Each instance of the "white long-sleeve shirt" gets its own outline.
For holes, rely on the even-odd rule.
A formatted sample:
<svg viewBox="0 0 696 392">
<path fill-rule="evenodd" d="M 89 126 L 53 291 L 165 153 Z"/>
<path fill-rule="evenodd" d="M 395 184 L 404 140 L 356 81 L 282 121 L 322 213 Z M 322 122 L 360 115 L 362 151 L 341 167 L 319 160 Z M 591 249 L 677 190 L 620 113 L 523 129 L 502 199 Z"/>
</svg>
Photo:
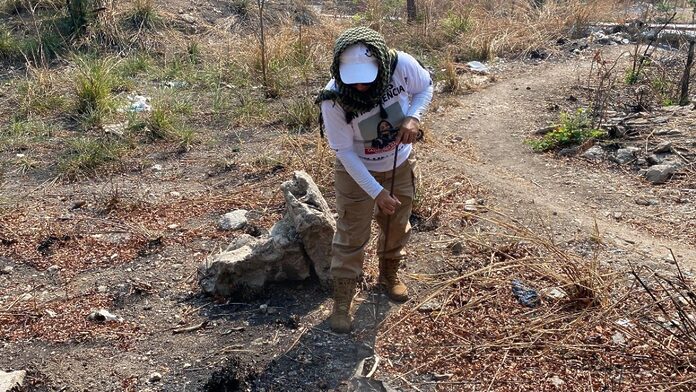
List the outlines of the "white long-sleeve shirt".
<svg viewBox="0 0 696 392">
<path fill-rule="evenodd" d="M 389 85 L 382 97 L 382 104 L 389 117 L 385 119 L 381 119 L 379 105 L 367 112 L 357 114 L 350 123 L 346 123 L 345 111 L 340 105 L 330 100 L 324 101 L 321 106 L 328 144 L 336 153 L 337 157 L 350 175 L 367 194 L 374 199 L 384 189 L 369 172 L 385 172 L 391 170 L 396 147 L 395 139 L 397 131 L 387 131 L 387 129 L 398 129 L 406 117 L 413 117 L 420 120 L 432 100 L 433 86 L 430 74 L 409 53 L 397 52 L 398 60 Z M 398 147 L 397 166 L 402 164 L 409 156 L 412 148 L 412 144 L 400 144 Z M 333 79 L 325 87 L 329 90 L 338 90 Z"/>
</svg>

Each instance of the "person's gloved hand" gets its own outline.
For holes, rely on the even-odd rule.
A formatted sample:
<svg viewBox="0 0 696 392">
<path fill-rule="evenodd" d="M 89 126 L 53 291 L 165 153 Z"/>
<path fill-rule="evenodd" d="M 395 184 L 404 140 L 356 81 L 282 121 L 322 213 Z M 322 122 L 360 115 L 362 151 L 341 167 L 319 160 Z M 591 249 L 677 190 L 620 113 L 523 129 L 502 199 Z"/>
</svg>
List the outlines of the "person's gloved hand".
<svg viewBox="0 0 696 392">
<path fill-rule="evenodd" d="M 405 144 L 409 144 L 413 143 L 417 140 L 419 133 L 419 120 L 413 117 L 406 117 L 401 126 L 398 134 L 396 138 L 397 143 Z"/>
<path fill-rule="evenodd" d="M 402 203 L 398 199 L 392 196 L 384 188 L 378 195 L 375 200 L 380 210 L 384 213 L 388 215 L 393 215 L 397 208 Z"/>
</svg>

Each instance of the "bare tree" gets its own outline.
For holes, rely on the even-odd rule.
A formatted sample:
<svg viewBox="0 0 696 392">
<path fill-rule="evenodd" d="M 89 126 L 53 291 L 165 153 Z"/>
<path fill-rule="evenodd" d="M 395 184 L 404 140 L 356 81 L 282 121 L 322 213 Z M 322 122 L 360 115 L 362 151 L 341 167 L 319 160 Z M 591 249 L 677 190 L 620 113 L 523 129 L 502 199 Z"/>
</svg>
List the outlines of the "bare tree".
<svg viewBox="0 0 696 392">
<path fill-rule="evenodd" d="M 409 23 L 415 21 L 417 17 L 417 11 L 416 0 L 407 0 L 407 20 Z"/>
<path fill-rule="evenodd" d="M 262 72 L 263 84 L 265 88 L 268 88 L 267 72 L 266 53 L 266 47 L 264 25 L 264 12 L 265 0 L 257 0 L 257 4 L 259 12 L 259 39 L 261 47 L 261 58 Z"/>
</svg>

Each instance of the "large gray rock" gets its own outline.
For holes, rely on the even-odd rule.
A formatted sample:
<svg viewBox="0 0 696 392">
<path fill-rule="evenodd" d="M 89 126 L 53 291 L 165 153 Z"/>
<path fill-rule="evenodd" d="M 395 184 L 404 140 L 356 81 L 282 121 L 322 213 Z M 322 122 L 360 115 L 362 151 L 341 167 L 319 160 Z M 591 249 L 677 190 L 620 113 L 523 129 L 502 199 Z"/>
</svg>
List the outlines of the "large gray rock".
<svg viewBox="0 0 696 392">
<path fill-rule="evenodd" d="M 26 375 L 26 371 L 23 370 L 21 371 L 5 372 L 0 370 L 0 392 L 7 392 L 15 390 L 23 386 Z"/>
<path fill-rule="evenodd" d="M 244 291 L 248 294 L 253 294 L 261 290 L 267 283 L 288 280 L 304 280 L 310 276 L 310 267 L 301 245 L 297 240 L 297 232 L 282 219 L 272 228 L 269 236 L 246 241 L 237 241 L 239 247 L 230 246 L 225 251 L 214 256 L 200 270 L 200 284 L 202 291 L 210 295 L 227 296 L 233 296 Z"/>
<path fill-rule="evenodd" d="M 223 252 L 213 256 L 199 269 L 199 280 L 202 291 L 210 295 L 231 296 L 241 293 L 252 294 L 261 290 L 267 283 L 289 280 L 303 280 L 309 277 L 313 268 L 323 285 L 328 285 L 331 254 L 331 243 L 335 229 L 335 222 L 327 204 L 318 188 L 309 175 L 303 172 L 295 172 L 293 179 L 281 185 L 286 201 L 286 211 L 283 218 L 272 227 L 270 234 L 259 238 L 243 235 L 235 239 Z"/>
<path fill-rule="evenodd" d="M 599 161 L 603 159 L 604 155 L 604 150 L 601 146 L 597 145 L 595 145 L 590 148 L 583 153 L 582 156 L 583 157 L 588 160 L 593 161 Z"/>
<path fill-rule="evenodd" d="M 284 219 L 289 221 L 296 230 L 318 278 L 324 284 L 328 283 L 331 258 L 331 246 L 336 224 L 328 205 L 311 177 L 306 172 L 296 171 L 292 180 L 282 184 L 281 189 L 283 190 L 286 202 L 286 212 Z"/>
<path fill-rule="evenodd" d="M 613 161 L 619 164 L 625 164 L 635 160 L 635 155 L 638 149 L 639 148 L 634 148 L 628 147 L 630 148 L 622 148 L 616 151 L 615 155 L 612 158 Z"/>
<path fill-rule="evenodd" d="M 672 175 L 678 168 L 678 166 L 670 163 L 654 165 L 644 171 L 644 177 L 653 184 L 661 184 L 667 182 Z"/>
<path fill-rule="evenodd" d="M 221 230 L 237 230 L 243 228 L 247 224 L 247 220 L 246 216 L 248 212 L 247 210 L 240 209 L 225 214 L 219 219 L 218 225 Z"/>
</svg>

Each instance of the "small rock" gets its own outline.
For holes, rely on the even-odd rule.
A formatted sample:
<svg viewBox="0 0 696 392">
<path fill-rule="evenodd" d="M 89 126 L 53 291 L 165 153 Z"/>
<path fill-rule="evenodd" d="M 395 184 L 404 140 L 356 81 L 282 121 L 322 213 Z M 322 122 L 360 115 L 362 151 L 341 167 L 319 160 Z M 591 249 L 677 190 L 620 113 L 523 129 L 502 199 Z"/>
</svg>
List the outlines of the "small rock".
<svg viewBox="0 0 696 392">
<path fill-rule="evenodd" d="M 568 147 L 561 149 L 558 153 L 559 156 L 569 156 L 567 157 L 573 156 L 577 154 L 579 150 L 579 146 L 574 146 L 572 147 Z"/>
<path fill-rule="evenodd" d="M 418 307 L 419 312 L 420 311 L 427 312 L 431 312 L 440 310 L 442 306 L 441 305 L 436 299 L 429 299 L 431 300 L 427 301 Z"/>
<path fill-rule="evenodd" d="M 54 311 L 50 309 L 45 309 L 45 312 L 49 317 L 53 318 L 57 317 L 57 313 Z"/>
<path fill-rule="evenodd" d="M 4 266 L 0 271 L 0 275 L 6 274 L 7 275 L 11 274 L 13 272 L 14 268 L 15 267 L 9 266 Z"/>
<path fill-rule="evenodd" d="M 196 22 L 196 18 L 193 16 L 189 14 L 182 14 L 181 13 L 180 18 L 188 23 L 193 24 Z"/>
<path fill-rule="evenodd" d="M 453 255 L 457 256 L 462 254 L 463 252 L 463 245 L 459 240 L 448 245 L 448 247 Z"/>
<path fill-rule="evenodd" d="M 670 164 L 653 165 L 644 172 L 644 176 L 647 180 L 653 184 L 661 184 L 667 182 L 671 176 L 677 169 L 674 165 Z"/>
<path fill-rule="evenodd" d="M 472 212 L 476 212 L 478 210 L 477 207 L 477 203 L 476 199 L 469 199 L 465 201 L 464 211 Z"/>
<path fill-rule="evenodd" d="M 659 204 L 659 202 L 657 199 L 642 197 L 638 197 L 640 198 L 635 199 L 635 203 L 639 205 L 647 206 L 651 206 Z"/>
<path fill-rule="evenodd" d="M 155 383 L 161 380 L 162 379 L 162 375 L 158 372 L 153 372 L 155 373 L 150 374 L 148 381 L 151 383 Z"/>
<path fill-rule="evenodd" d="M 598 161 L 602 160 L 604 155 L 604 151 L 602 147 L 598 145 L 595 145 L 590 148 L 583 153 L 582 157 L 591 161 Z"/>
<path fill-rule="evenodd" d="M 663 159 L 659 156 L 654 154 L 650 154 L 652 155 L 649 155 L 645 158 L 647 163 L 651 165 L 657 165 L 662 163 L 663 161 Z"/>
<path fill-rule="evenodd" d="M 55 273 L 59 271 L 60 269 L 61 268 L 57 265 L 51 265 L 47 270 L 47 272 L 51 273 Z"/>
<path fill-rule="evenodd" d="M 247 220 L 246 216 L 248 212 L 247 210 L 240 209 L 228 213 L 222 216 L 219 221 L 219 228 L 222 230 L 237 230 L 242 228 L 247 225 Z"/>
<path fill-rule="evenodd" d="M 559 300 L 563 299 L 567 297 L 567 293 L 562 289 L 557 287 L 552 287 L 554 288 L 550 288 L 542 289 L 541 292 L 542 296 L 555 300 Z"/>
<path fill-rule="evenodd" d="M 620 345 L 624 345 L 626 342 L 625 336 L 620 332 L 616 332 L 612 337 L 612 340 L 614 344 Z"/>
<path fill-rule="evenodd" d="M 184 370 L 185 369 L 192 367 L 192 364 L 190 363 L 184 363 L 183 366 Z"/>
<path fill-rule="evenodd" d="M 655 153 L 664 153 L 671 152 L 672 150 L 672 143 L 667 141 L 661 143 L 653 149 L 654 154 Z"/>
<path fill-rule="evenodd" d="M 74 201 L 71 205 L 70 209 L 72 210 L 81 208 L 82 207 L 87 203 L 84 201 Z"/>
<path fill-rule="evenodd" d="M 173 191 L 171 193 L 170 191 L 170 196 L 175 197 L 179 197 L 182 195 L 179 192 Z"/>
<path fill-rule="evenodd" d="M 20 301 L 29 301 L 33 299 L 34 298 L 32 294 L 30 293 L 24 293 L 19 297 Z"/>
<path fill-rule="evenodd" d="M 152 168 L 154 171 L 158 171 L 158 172 L 163 170 L 163 166 L 160 164 L 156 164 L 152 166 Z"/>
<path fill-rule="evenodd" d="M 104 285 L 101 285 L 97 287 L 97 291 L 100 293 L 106 293 L 108 290 L 108 286 Z"/>
<path fill-rule="evenodd" d="M 19 371 L 5 372 L 0 369 L 0 391 L 4 392 L 6 391 L 25 390 L 22 388 L 24 385 L 24 380 L 26 376 L 26 371 L 23 370 Z"/>
<path fill-rule="evenodd" d="M 620 212 L 614 212 L 613 215 L 614 219 L 619 220 L 623 217 L 622 213 Z"/>
<path fill-rule="evenodd" d="M 268 312 L 268 305 L 266 304 L 261 304 L 259 307 L 259 311 L 264 314 Z"/>
<path fill-rule="evenodd" d="M 124 122 L 125 123 L 112 124 L 104 125 L 103 128 L 105 134 L 114 136 L 119 137 L 119 138 L 124 136 L 125 135 L 125 131 L 128 125 L 128 124 Z"/>
<path fill-rule="evenodd" d="M 560 387 L 564 385 L 565 383 L 565 381 L 561 379 L 557 376 L 553 376 L 549 381 L 552 382 L 550 383 L 556 387 Z"/>
<path fill-rule="evenodd" d="M 119 316 L 117 316 L 104 309 L 101 309 L 96 311 L 91 312 L 87 317 L 88 320 L 98 322 L 109 322 L 113 321 L 118 322 L 123 322 L 123 319 Z"/>
<path fill-rule="evenodd" d="M 616 153 L 612 158 L 613 161 L 619 164 L 625 164 L 630 162 L 634 160 L 635 158 L 634 152 L 632 149 L 624 148 L 623 148 L 618 150 L 617 151 Z"/>
</svg>

